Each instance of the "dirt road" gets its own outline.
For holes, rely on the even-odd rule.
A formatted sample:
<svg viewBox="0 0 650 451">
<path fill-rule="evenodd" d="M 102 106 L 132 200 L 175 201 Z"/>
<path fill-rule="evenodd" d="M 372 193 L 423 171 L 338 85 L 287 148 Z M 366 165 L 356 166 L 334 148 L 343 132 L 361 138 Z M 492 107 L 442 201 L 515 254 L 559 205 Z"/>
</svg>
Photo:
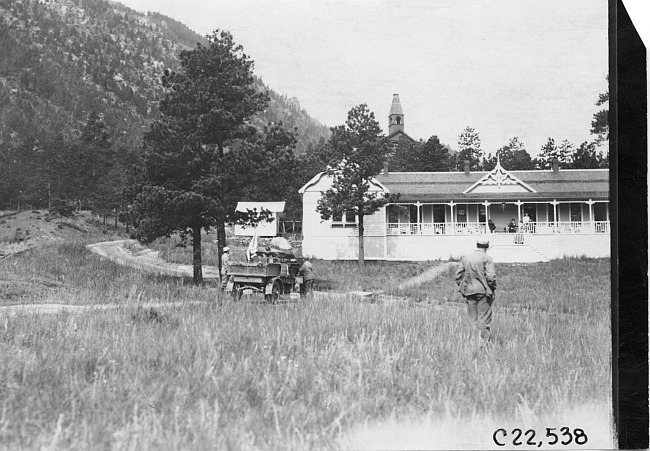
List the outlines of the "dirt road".
<svg viewBox="0 0 650 451">
<path fill-rule="evenodd" d="M 192 277 L 193 269 L 191 265 L 185 265 L 166 262 L 154 251 L 147 249 L 133 251 L 132 249 L 138 249 L 137 240 L 120 240 L 94 243 L 87 246 L 93 253 L 122 265 L 141 269 L 155 273 L 176 276 Z M 0 307 L 0 314 L 40 313 L 79 312 L 94 310 L 106 310 L 129 307 L 157 308 L 181 306 L 200 303 L 201 302 L 184 302 L 139 304 L 110 304 L 88 305 L 48 304 L 23 304 Z M 314 299 L 356 299 L 380 302 L 387 300 L 383 295 L 377 293 L 356 291 L 347 293 L 327 292 L 314 292 Z M 453 263 L 444 263 L 429 270 L 401 284 L 400 288 L 417 286 L 444 274 Z M 203 278 L 215 280 L 219 278 L 218 268 L 210 266 L 203 266 Z M 287 303 L 300 302 L 295 299 L 282 299 L 281 303 Z"/>
<path fill-rule="evenodd" d="M 157 252 L 147 249 L 135 253 L 128 249 L 127 246 L 136 244 L 137 240 L 117 240 L 119 241 L 100 242 L 86 246 L 94 253 L 123 265 L 142 269 L 160 274 L 180 276 L 192 277 L 193 273 L 193 269 L 191 265 L 184 265 L 167 262 L 160 258 Z M 212 266 L 203 266 L 203 279 L 219 279 L 219 273 L 217 268 Z"/>
</svg>

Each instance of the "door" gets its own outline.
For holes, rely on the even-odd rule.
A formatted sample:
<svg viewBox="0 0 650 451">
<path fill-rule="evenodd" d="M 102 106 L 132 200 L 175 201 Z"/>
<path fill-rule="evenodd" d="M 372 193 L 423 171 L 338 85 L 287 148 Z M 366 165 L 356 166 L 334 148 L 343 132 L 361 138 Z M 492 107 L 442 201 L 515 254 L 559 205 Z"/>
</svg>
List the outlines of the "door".
<svg viewBox="0 0 650 451">
<path fill-rule="evenodd" d="M 457 207 L 457 221 L 455 222 L 462 223 L 466 223 L 467 221 L 467 205 L 461 204 L 460 203 Z"/>
</svg>

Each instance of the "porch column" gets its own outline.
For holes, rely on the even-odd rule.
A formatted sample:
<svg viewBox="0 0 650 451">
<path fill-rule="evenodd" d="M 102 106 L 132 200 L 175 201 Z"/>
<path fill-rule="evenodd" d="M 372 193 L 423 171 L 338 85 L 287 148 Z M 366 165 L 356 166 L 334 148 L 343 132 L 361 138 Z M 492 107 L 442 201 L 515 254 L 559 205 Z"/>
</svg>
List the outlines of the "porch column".
<svg viewBox="0 0 650 451">
<path fill-rule="evenodd" d="M 522 221 L 521 208 L 521 207 L 523 204 L 520 200 L 516 200 L 518 201 L 514 203 L 517 205 L 518 215 L 518 223 Z"/>
<path fill-rule="evenodd" d="M 589 199 L 586 203 L 588 204 L 589 208 L 590 227 L 591 233 L 595 233 L 594 214 L 593 209 L 593 205 L 595 202 L 591 199 Z"/>
<path fill-rule="evenodd" d="M 455 220 L 454 213 L 454 205 L 456 205 L 453 201 L 453 200 L 446 204 L 450 206 L 451 218 L 451 220 L 452 234 L 456 234 Z"/>
<path fill-rule="evenodd" d="M 416 205 L 417 213 L 417 222 L 418 234 L 422 234 L 421 220 L 421 216 L 420 209 L 421 205 L 420 201 L 417 201 L 415 205 Z"/>
<path fill-rule="evenodd" d="M 558 213 L 557 207 L 558 203 L 557 200 L 554 199 L 551 203 L 553 205 L 554 217 L 554 233 L 557 233 L 557 231 L 559 219 L 557 215 Z"/>
</svg>

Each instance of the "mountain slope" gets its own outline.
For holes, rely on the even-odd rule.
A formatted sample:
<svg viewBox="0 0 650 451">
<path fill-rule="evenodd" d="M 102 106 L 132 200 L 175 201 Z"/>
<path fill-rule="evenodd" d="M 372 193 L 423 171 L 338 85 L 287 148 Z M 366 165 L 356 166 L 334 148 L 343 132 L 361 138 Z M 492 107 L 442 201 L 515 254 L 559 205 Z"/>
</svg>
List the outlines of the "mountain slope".
<svg viewBox="0 0 650 451">
<path fill-rule="evenodd" d="M 158 116 L 157 103 L 163 93 L 160 78 L 165 68 L 178 68 L 178 51 L 195 47 L 197 42 L 205 43 L 206 39 L 193 32 L 178 21 L 157 13 L 142 14 L 118 3 L 101 0 L 0 0 L 0 145 L 17 146 L 29 140 L 46 141 L 59 137 L 66 141 L 77 139 L 91 111 L 101 115 L 112 143 L 116 147 L 136 149 L 149 122 Z M 282 122 L 289 127 L 298 129 L 299 141 L 298 152 L 302 152 L 322 137 L 327 138 L 330 130 L 311 118 L 297 103 L 270 90 L 271 102 L 267 110 L 259 115 L 256 122 Z M 269 89 L 258 80 L 259 89 Z"/>
</svg>

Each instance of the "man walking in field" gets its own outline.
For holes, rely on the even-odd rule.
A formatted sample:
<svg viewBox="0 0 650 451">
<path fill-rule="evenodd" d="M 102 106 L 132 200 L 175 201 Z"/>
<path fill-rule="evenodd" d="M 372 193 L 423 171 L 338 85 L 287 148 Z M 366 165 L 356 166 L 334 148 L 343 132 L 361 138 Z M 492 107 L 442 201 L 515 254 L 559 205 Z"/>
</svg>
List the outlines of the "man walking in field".
<svg viewBox="0 0 650 451">
<path fill-rule="evenodd" d="M 494 300 L 496 285 L 496 274 L 492 257 L 487 252 L 490 241 L 486 238 L 478 238 L 477 243 L 477 248 L 474 252 L 463 257 L 458 266 L 455 276 L 455 280 L 459 288 L 457 288 L 467 302 L 469 321 L 479 329 L 481 338 L 484 343 L 491 341 L 490 325 L 492 318 L 492 304 Z"/>
</svg>

